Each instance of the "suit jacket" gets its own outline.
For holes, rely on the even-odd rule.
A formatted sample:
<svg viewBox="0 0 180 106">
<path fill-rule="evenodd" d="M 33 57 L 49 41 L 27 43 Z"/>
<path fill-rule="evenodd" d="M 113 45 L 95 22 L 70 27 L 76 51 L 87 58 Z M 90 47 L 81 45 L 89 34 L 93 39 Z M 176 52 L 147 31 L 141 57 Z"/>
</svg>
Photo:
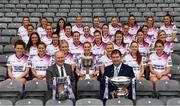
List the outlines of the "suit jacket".
<svg viewBox="0 0 180 106">
<path fill-rule="evenodd" d="M 53 77 L 59 77 L 60 75 L 57 67 L 56 64 L 52 64 L 54 65 L 48 67 L 46 71 L 46 79 L 49 91 L 50 90 L 51 92 L 52 88 L 53 82 Z M 74 92 L 75 84 L 75 79 L 74 74 L 73 74 L 71 65 L 67 64 L 64 63 L 64 66 L 67 76 L 71 76 L 70 77 L 71 82 L 73 89 Z"/>
<path fill-rule="evenodd" d="M 122 63 L 121 67 L 119 71 L 118 76 L 126 76 L 132 78 L 136 77 L 135 76 L 133 70 L 133 68 L 129 66 Z M 106 67 L 105 66 L 105 71 L 103 77 L 104 77 L 103 80 L 103 89 L 105 89 L 105 76 L 109 77 L 110 78 L 114 76 L 114 65 L 112 65 L 114 64 L 110 65 Z M 111 92 L 118 89 L 115 87 L 114 87 L 110 82 L 108 85 L 109 92 Z M 131 89 L 131 83 L 128 88 L 129 92 L 129 97 L 131 100 L 132 96 L 132 89 L 131 91 L 132 87 Z"/>
</svg>

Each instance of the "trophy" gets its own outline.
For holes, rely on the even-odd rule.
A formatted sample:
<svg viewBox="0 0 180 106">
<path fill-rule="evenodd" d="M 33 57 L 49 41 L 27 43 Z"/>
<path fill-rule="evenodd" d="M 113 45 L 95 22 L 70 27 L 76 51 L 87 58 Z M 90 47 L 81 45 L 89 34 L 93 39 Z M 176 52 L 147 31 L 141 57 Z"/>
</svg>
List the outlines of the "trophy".
<svg viewBox="0 0 180 106">
<path fill-rule="evenodd" d="M 64 88 L 66 80 L 66 77 L 54 77 L 55 85 L 54 84 L 55 88 L 54 88 L 56 92 L 54 93 L 56 94 L 54 94 L 57 99 L 60 100 L 66 100 L 68 98 L 67 93 Z"/>
<path fill-rule="evenodd" d="M 85 79 L 91 79 L 89 74 L 90 72 L 90 70 L 93 66 L 93 57 L 91 56 L 83 56 L 81 59 L 81 63 L 82 69 L 85 69 L 86 71 Z"/>
<path fill-rule="evenodd" d="M 116 92 L 118 98 L 127 97 L 127 95 L 123 92 L 123 88 L 127 88 L 129 85 L 131 81 L 132 80 L 128 77 L 124 76 L 120 76 L 116 77 L 113 77 L 109 79 L 112 84 L 116 86 L 118 90 Z"/>
</svg>

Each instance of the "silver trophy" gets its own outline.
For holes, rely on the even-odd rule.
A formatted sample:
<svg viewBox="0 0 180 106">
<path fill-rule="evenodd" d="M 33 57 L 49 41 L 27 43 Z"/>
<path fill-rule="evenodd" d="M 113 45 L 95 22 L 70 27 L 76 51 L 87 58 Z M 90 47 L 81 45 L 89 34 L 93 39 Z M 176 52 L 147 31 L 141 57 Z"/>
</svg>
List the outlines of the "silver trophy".
<svg viewBox="0 0 180 106">
<path fill-rule="evenodd" d="M 124 76 L 117 76 L 119 77 L 114 77 L 110 78 L 110 82 L 118 88 L 118 90 L 116 92 L 118 98 L 127 97 L 127 95 L 123 92 L 123 88 L 127 88 L 129 85 L 131 81 L 132 80 L 128 77 Z"/>
<path fill-rule="evenodd" d="M 68 96 L 67 97 L 67 92 L 65 91 L 64 86 L 66 81 L 66 77 L 56 77 L 57 91 L 57 99 L 60 100 L 66 100 Z"/>
<path fill-rule="evenodd" d="M 90 71 L 91 67 L 92 68 L 94 63 L 93 62 L 93 57 L 91 56 L 83 56 L 81 59 L 81 65 L 82 69 L 85 69 L 86 71 L 85 79 L 91 79 L 90 74 L 89 75 Z"/>
</svg>

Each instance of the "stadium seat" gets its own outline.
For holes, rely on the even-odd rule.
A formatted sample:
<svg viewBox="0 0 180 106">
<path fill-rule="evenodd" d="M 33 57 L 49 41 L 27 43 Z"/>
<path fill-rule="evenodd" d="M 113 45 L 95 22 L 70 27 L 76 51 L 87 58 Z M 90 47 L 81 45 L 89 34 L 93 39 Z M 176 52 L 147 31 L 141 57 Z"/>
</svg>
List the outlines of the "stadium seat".
<svg viewBox="0 0 180 106">
<path fill-rule="evenodd" d="M 180 98 L 170 98 L 172 99 L 168 99 L 166 103 L 166 106 L 179 106 L 180 104 Z"/>
<path fill-rule="evenodd" d="M 0 54 L 3 54 L 3 45 L 0 45 Z"/>
<path fill-rule="evenodd" d="M 6 99 L 10 100 L 14 103 L 19 99 L 22 97 L 23 89 L 23 85 L 20 81 L 14 80 L 7 80 L 0 82 L 0 99 Z"/>
<path fill-rule="evenodd" d="M 180 65 L 173 65 L 172 68 L 171 72 L 172 76 L 172 79 L 175 80 L 179 81 L 180 83 Z"/>
<path fill-rule="evenodd" d="M 2 67 L 5 66 L 3 67 L 7 66 L 6 63 L 7 65 L 7 60 L 8 56 L 3 54 L 4 55 L 0 55 L 0 66 Z"/>
<path fill-rule="evenodd" d="M 136 98 L 138 99 L 142 98 L 146 98 L 150 97 L 153 98 L 155 96 L 154 93 L 152 82 L 148 80 L 136 80 Z"/>
<path fill-rule="evenodd" d="M 9 45 L 5 45 L 4 48 L 3 53 L 7 55 L 10 55 L 15 53 L 14 45 L 10 44 Z"/>
<path fill-rule="evenodd" d="M 156 83 L 156 91 L 159 99 L 163 101 L 164 102 L 165 102 L 169 99 L 174 97 L 178 97 L 179 96 L 180 86 L 179 82 L 175 80 L 158 80 Z"/>
<path fill-rule="evenodd" d="M 77 83 L 77 98 L 99 98 L 100 96 L 100 82 L 96 80 L 79 80 Z"/>
<path fill-rule="evenodd" d="M 105 104 L 105 106 L 134 106 L 133 103 L 133 101 L 128 99 L 122 98 L 118 99 L 108 99 Z"/>
<path fill-rule="evenodd" d="M 5 67 L 0 67 L 0 81 L 2 81 L 6 80 L 7 76 L 7 68 Z"/>
<path fill-rule="evenodd" d="M 172 53 L 171 57 L 172 57 L 173 66 L 174 65 L 180 65 L 180 55 L 176 54 L 177 53 Z"/>
<path fill-rule="evenodd" d="M 10 37 L 6 36 L 2 36 L 1 38 L 0 36 L 0 43 L 1 45 L 5 45 L 10 44 Z"/>
<path fill-rule="evenodd" d="M 16 30 L 14 29 L 6 29 L 2 30 L 2 35 L 5 36 L 15 36 L 16 34 Z"/>
<path fill-rule="evenodd" d="M 87 98 L 83 98 L 85 99 L 80 99 L 76 101 L 76 105 L 74 106 L 103 106 L 103 102 L 101 100 L 97 99 Z"/>
<path fill-rule="evenodd" d="M 173 53 L 175 53 L 180 54 L 180 43 L 174 43 L 173 46 Z"/>
<path fill-rule="evenodd" d="M 22 100 L 18 100 L 15 104 L 15 106 L 43 106 L 43 102 L 41 100 L 37 99 L 20 99 Z"/>
<path fill-rule="evenodd" d="M 48 100 L 45 104 L 45 106 L 73 106 L 73 102 L 70 100 L 61 101 L 55 100 L 49 99 L 51 100 Z"/>
<path fill-rule="evenodd" d="M 27 82 L 26 81 L 24 92 L 24 98 L 29 98 L 42 99 L 40 100 L 44 101 L 46 100 L 46 96 L 48 89 L 47 88 L 47 84 L 45 80 L 31 80 Z"/>
<path fill-rule="evenodd" d="M 165 105 L 161 100 L 153 98 L 141 98 L 143 99 L 136 100 L 136 106 L 165 106 Z"/>
<path fill-rule="evenodd" d="M 0 106 L 13 106 L 13 105 L 12 101 L 5 99 L 0 99 Z"/>
<path fill-rule="evenodd" d="M 8 26 L 9 29 L 17 29 L 23 24 L 19 23 L 9 23 Z"/>
</svg>

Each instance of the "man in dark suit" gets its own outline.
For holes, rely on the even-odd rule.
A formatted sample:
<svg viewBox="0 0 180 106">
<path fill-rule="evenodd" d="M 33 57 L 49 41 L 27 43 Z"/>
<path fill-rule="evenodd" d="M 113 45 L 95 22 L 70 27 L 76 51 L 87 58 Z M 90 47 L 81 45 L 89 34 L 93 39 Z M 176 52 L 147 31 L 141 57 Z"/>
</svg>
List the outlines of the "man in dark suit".
<svg viewBox="0 0 180 106">
<path fill-rule="evenodd" d="M 59 51 L 55 53 L 55 64 L 51 65 L 53 66 L 48 67 L 48 69 L 46 71 L 46 79 L 49 91 L 51 92 L 52 91 L 53 79 L 55 77 L 64 77 L 69 76 L 70 78 L 71 84 L 74 92 L 75 90 L 74 91 L 75 85 L 75 78 L 72 70 L 72 66 L 68 64 L 64 63 L 65 59 L 64 53 L 60 51 Z"/>
<path fill-rule="evenodd" d="M 120 51 L 116 49 L 117 50 L 113 50 L 111 54 L 111 57 L 113 64 L 106 67 L 105 66 L 104 78 L 105 80 L 105 76 L 107 76 L 109 78 L 117 76 L 126 76 L 132 78 L 136 77 L 135 76 L 133 70 L 133 68 L 127 65 L 123 64 L 121 60 L 122 60 L 121 53 Z M 110 83 L 108 83 L 109 97 L 111 98 L 115 98 L 115 91 L 118 89 Z M 125 94 L 128 94 L 128 98 L 131 99 L 132 99 L 132 89 L 130 84 L 127 90 L 127 88 L 123 89 Z M 104 79 L 103 82 L 103 87 L 105 90 L 105 81 Z"/>
</svg>

